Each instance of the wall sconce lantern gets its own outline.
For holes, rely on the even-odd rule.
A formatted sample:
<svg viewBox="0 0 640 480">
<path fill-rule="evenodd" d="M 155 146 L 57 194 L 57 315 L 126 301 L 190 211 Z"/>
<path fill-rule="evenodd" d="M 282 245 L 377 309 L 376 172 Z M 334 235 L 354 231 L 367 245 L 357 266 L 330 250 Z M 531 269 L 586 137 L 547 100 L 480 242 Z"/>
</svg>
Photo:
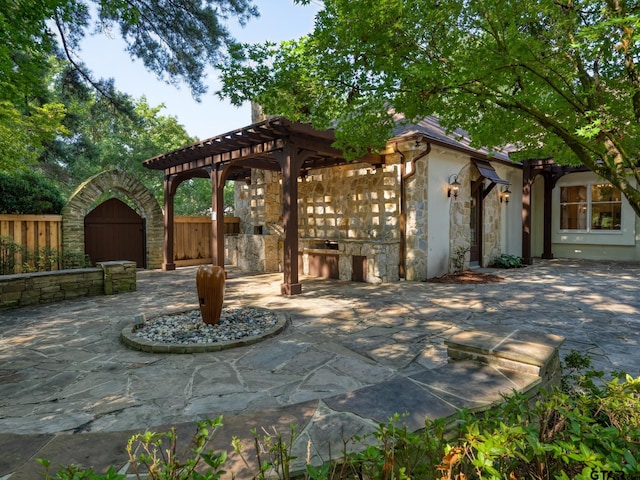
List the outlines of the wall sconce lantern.
<svg viewBox="0 0 640 480">
<path fill-rule="evenodd" d="M 506 203 L 509 203 L 509 200 L 511 192 L 510 191 L 508 186 L 502 190 L 500 197 L 500 202 L 502 203 L 504 199 L 505 204 Z"/>
<path fill-rule="evenodd" d="M 452 174 L 449 178 L 449 184 L 447 196 L 450 197 L 453 195 L 454 199 L 457 199 L 458 195 L 459 189 L 461 185 L 458 181 L 458 177 L 456 174 Z"/>
</svg>

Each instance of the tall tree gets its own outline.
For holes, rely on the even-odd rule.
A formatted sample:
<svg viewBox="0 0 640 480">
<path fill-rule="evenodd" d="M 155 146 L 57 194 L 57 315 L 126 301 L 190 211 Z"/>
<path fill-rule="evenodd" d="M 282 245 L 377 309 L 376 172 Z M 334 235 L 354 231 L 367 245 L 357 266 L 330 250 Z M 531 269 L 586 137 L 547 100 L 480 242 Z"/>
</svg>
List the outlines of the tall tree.
<svg viewBox="0 0 640 480">
<path fill-rule="evenodd" d="M 160 115 L 164 105 L 150 106 L 145 98 L 136 99 L 114 89 L 113 95 L 117 100 L 118 106 L 98 93 L 79 78 L 78 73 L 65 61 L 57 63 L 48 81 L 50 85 L 49 98 L 65 105 L 66 115 L 62 123 L 68 133 L 46 142 L 44 151 L 40 157 L 40 167 L 61 186 L 63 191 L 68 194 L 81 182 L 102 171 L 116 168 L 134 175 L 162 198 L 162 177 L 142 166 L 143 160 L 194 141 L 175 117 Z"/>
<path fill-rule="evenodd" d="M 35 2 L 25 2 L 14 0 L 0 0 L 0 76 L 5 79 L 1 84 L 3 98 L 11 92 L 13 97 L 23 97 L 41 83 L 35 80 L 50 54 L 57 52 L 67 58 L 83 76 L 101 91 L 102 87 L 83 67 L 77 51 L 82 39 L 89 33 L 117 31 L 122 37 L 131 56 L 141 59 L 147 68 L 168 82 L 186 81 L 196 98 L 207 90 L 203 81 L 206 67 L 220 60 L 228 46 L 234 43 L 225 24 L 231 17 L 243 24 L 258 13 L 250 0 L 126 0 L 39 0 Z"/>
<path fill-rule="evenodd" d="M 313 33 L 295 42 L 236 47 L 232 59 L 223 66 L 223 87 L 219 93 L 237 103 L 249 100 L 260 102 L 269 114 L 283 114 L 295 120 L 311 121 L 322 129 L 337 121 L 338 144 L 353 157 L 372 147 L 382 147 L 394 123 L 393 111 L 402 112 L 410 122 L 434 113 L 447 128 L 461 127 L 469 131 L 476 145 L 496 148 L 511 143 L 518 147 L 522 156 L 553 157 L 559 163 L 582 164 L 620 189 L 640 216 L 640 171 L 637 164 L 640 157 L 640 71 L 639 67 L 640 2 L 632 0 L 334 0 L 325 0 Z"/>
<path fill-rule="evenodd" d="M 141 59 L 145 66 L 160 78 L 170 83 L 185 82 L 197 99 L 206 91 L 205 68 L 220 60 L 233 41 L 225 24 L 229 19 L 234 18 L 242 24 L 258 13 L 250 0 L 38 0 L 34 1 L 0 0 L 0 119 L 4 128 L 0 129 L 0 168 L 7 170 L 31 160 L 42 151 L 41 141 L 47 141 L 64 131 L 60 123 L 65 111 L 61 104 L 48 102 L 46 81 L 50 57 L 54 55 L 67 60 L 77 74 L 100 95 L 119 108 L 121 97 L 116 92 L 112 81 L 94 78 L 77 53 L 82 37 L 91 33 L 116 31 L 121 35 L 131 56 Z M 11 136 L 13 131 L 22 133 L 22 137 Z"/>
</svg>

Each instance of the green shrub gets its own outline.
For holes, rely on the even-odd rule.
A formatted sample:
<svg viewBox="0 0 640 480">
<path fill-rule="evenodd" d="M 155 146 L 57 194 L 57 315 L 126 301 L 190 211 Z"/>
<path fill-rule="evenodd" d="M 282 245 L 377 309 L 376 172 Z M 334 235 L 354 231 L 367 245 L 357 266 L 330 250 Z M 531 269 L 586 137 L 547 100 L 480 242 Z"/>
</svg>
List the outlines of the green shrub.
<svg viewBox="0 0 640 480">
<path fill-rule="evenodd" d="M 221 468 L 226 460 L 226 452 L 218 453 L 211 451 L 205 452 L 205 447 L 216 429 L 222 426 L 222 416 L 218 418 L 197 423 L 197 430 L 192 441 L 193 447 L 184 459 L 180 458 L 175 427 L 164 433 L 147 432 L 135 435 L 129 440 L 126 449 L 129 456 L 130 466 L 134 476 L 138 480 L 216 480 L 226 472 Z M 97 474 L 91 469 L 84 469 L 75 465 L 64 466 L 57 472 L 55 477 L 50 475 L 51 461 L 37 458 L 37 462 L 44 466 L 45 470 L 44 480 L 126 480 L 127 475 L 118 473 L 112 465 L 105 474 Z M 209 468 L 201 468 L 203 463 Z"/>
<path fill-rule="evenodd" d="M 62 254 L 56 249 L 45 247 L 31 251 L 27 250 L 24 246 L 16 243 L 10 237 L 0 237 L 0 275 L 8 275 L 17 273 L 16 268 L 20 263 L 21 271 L 25 273 L 49 271 L 59 268 L 68 269 L 86 268 L 92 266 L 89 256 L 81 252 L 70 252 Z"/>
<path fill-rule="evenodd" d="M 525 267 L 524 261 L 522 257 L 514 255 L 503 254 L 491 260 L 490 266 L 496 268 L 504 268 L 504 269 Z"/>
<path fill-rule="evenodd" d="M 461 274 L 464 270 L 465 265 L 466 261 L 466 254 L 470 251 L 470 247 L 466 247 L 458 246 L 454 251 L 453 255 L 450 259 L 452 263 L 453 267 L 453 273 L 457 275 Z"/>
<path fill-rule="evenodd" d="M 93 265 L 89 256 L 83 252 L 77 251 L 65 251 L 60 259 L 61 263 L 61 268 L 64 269 L 89 268 Z"/>
<path fill-rule="evenodd" d="M 16 244 L 10 237 L 0 237 L 0 275 L 7 275 L 15 273 L 16 269 L 16 258 L 23 255 L 24 249 L 21 245 Z"/>
<path fill-rule="evenodd" d="M 21 171 L 12 174 L 0 172 L 0 214 L 60 214 L 64 204 L 64 200 L 58 188 L 50 181 L 41 175 L 31 171 Z"/>
</svg>

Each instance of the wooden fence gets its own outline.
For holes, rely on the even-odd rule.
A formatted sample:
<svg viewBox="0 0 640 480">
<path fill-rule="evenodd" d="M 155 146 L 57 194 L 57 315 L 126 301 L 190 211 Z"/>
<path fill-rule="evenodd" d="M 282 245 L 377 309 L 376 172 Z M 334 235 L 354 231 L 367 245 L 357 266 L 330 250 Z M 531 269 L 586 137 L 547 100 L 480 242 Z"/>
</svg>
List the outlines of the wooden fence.
<svg viewBox="0 0 640 480">
<path fill-rule="evenodd" d="M 210 263 L 212 261 L 211 250 L 211 244 L 212 226 L 210 217 L 182 217 L 178 216 L 174 218 L 174 261 L 177 266 L 186 266 Z M 224 217 L 225 229 L 225 235 L 233 235 L 239 233 L 239 218 L 235 217 Z"/>
<path fill-rule="evenodd" d="M 26 271 L 59 270 L 62 250 L 62 238 L 61 233 L 62 217 L 58 215 L 15 215 L 1 214 L 0 222 L 0 273 L 21 273 Z"/>
<path fill-rule="evenodd" d="M 62 216 L 56 215 L 0 215 L 0 274 L 55 270 L 62 268 L 61 261 L 63 257 L 61 232 Z M 184 266 L 210 263 L 212 259 L 211 254 L 211 239 L 212 229 L 210 217 L 174 217 L 174 260 L 177 266 Z M 225 217 L 225 234 L 232 235 L 239 233 L 239 217 Z"/>
</svg>

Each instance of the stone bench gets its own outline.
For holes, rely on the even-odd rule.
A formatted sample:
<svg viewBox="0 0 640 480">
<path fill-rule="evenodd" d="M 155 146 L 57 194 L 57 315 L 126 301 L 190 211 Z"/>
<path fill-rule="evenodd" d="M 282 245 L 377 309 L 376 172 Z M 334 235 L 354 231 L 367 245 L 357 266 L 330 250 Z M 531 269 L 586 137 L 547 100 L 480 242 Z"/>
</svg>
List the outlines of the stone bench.
<svg viewBox="0 0 640 480">
<path fill-rule="evenodd" d="M 565 339 L 557 335 L 514 329 L 502 329 L 488 331 L 464 331 L 454 335 L 444 342 L 447 347 L 447 353 L 450 359 L 455 361 L 464 360 L 474 360 L 484 364 L 495 366 L 514 371 L 539 376 L 542 388 L 560 384 L 560 365 L 559 350 Z"/>
</svg>

